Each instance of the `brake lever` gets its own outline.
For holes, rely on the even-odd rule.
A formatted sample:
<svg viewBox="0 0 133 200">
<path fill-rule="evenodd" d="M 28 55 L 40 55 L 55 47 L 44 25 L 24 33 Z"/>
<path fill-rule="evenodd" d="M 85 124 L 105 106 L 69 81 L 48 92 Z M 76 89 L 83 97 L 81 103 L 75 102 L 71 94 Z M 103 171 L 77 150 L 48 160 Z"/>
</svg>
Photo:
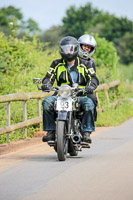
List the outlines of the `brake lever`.
<svg viewBox="0 0 133 200">
<path fill-rule="evenodd" d="M 58 91 L 60 89 L 57 87 L 51 87 L 50 90 L 46 90 L 43 92 L 49 92 L 54 91 Z"/>
<path fill-rule="evenodd" d="M 77 94 L 82 93 L 80 92 L 86 93 L 86 91 L 87 90 L 83 89 L 80 88 L 77 92 Z"/>
</svg>

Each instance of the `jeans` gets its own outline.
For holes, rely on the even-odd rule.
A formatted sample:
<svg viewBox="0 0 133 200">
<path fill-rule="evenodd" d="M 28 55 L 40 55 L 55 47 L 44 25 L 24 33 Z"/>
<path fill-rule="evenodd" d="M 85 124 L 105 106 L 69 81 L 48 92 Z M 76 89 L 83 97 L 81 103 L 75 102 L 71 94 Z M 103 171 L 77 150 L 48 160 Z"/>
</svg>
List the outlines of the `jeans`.
<svg viewBox="0 0 133 200">
<path fill-rule="evenodd" d="M 94 104 L 92 100 L 90 98 L 86 97 L 80 97 L 79 106 L 80 104 L 80 110 L 84 112 L 83 113 L 81 124 L 81 132 L 87 132 L 85 131 L 91 132 L 95 131 L 94 116 Z M 42 103 L 43 107 L 43 130 L 45 131 L 56 130 L 55 118 L 54 103 L 57 99 L 57 96 L 49 96 L 45 98 Z"/>
</svg>

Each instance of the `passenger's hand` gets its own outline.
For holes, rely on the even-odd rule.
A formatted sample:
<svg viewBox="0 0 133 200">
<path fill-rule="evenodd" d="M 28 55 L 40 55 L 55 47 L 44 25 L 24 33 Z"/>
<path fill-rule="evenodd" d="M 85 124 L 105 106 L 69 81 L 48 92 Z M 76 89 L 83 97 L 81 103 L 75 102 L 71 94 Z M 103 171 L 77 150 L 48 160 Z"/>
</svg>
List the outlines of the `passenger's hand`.
<svg viewBox="0 0 133 200">
<path fill-rule="evenodd" d="M 49 84 L 43 84 L 41 87 L 42 91 L 46 91 L 51 89 L 51 85 Z"/>
<path fill-rule="evenodd" d="M 86 88 L 86 92 L 89 93 L 94 93 L 92 92 L 96 89 L 92 86 L 87 86 Z"/>
</svg>

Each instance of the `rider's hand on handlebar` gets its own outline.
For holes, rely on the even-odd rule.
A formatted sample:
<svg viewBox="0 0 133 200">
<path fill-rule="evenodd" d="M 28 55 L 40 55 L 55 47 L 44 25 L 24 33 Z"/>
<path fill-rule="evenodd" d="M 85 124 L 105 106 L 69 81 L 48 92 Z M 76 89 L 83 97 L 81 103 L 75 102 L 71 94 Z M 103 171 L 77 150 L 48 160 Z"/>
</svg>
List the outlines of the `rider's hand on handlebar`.
<svg viewBox="0 0 133 200">
<path fill-rule="evenodd" d="M 49 84 L 43 84 L 41 87 L 42 91 L 46 91 L 51 89 L 51 85 Z"/>
<path fill-rule="evenodd" d="M 87 86 L 86 88 L 86 92 L 89 93 L 94 93 L 92 92 L 96 89 L 92 86 Z"/>
</svg>

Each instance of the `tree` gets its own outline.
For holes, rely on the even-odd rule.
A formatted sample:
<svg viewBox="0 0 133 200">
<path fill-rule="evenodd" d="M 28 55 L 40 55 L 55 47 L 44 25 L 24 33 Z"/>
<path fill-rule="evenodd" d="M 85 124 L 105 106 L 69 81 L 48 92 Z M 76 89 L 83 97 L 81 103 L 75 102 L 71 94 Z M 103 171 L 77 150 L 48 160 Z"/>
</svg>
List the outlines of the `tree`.
<svg viewBox="0 0 133 200">
<path fill-rule="evenodd" d="M 122 18 L 117 17 L 106 12 L 101 11 L 96 8 L 93 8 L 91 3 L 88 3 L 84 6 L 77 8 L 75 6 L 71 6 L 66 12 L 66 15 L 63 19 L 63 26 L 67 35 L 71 35 L 77 38 L 77 39 L 82 35 L 86 33 L 90 34 L 94 33 L 98 33 L 100 37 L 105 38 L 109 41 L 113 42 L 116 48 L 121 47 L 120 42 L 123 37 L 128 33 L 132 33 L 133 35 L 133 21 L 129 20 L 125 17 L 120 17 Z M 125 57 L 123 60 L 122 55 L 120 48 L 118 52 L 122 62 L 127 63 L 133 59 L 128 57 L 128 58 L 127 62 Z M 132 48 L 130 45 L 128 51 L 132 52 Z M 128 53 L 128 56 L 131 56 L 131 53 Z"/>
<path fill-rule="evenodd" d="M 16 18 L 20 23 L 23 17 L 22 12 L 21 14 L 20 9 L 18 9 L 12 6 L 8 6 L 7 8 L 1 8 L 0 11 L 0 26 L 2 30 L 2 27 L 4 31 L 4 28 L 8 29 L 8 31 L 10 30 L 9 23 L 12 22 L 12 19 Z"/>
<path fill-rule="evenodd" d="M 117 73 L 117 66 L 119 58 L 117 54 L 117 51 L 113 43 L 111 42 L 110 42 L 104 38 L 99 37 L 99 35 L 97 34 L 95 35 L 93 35 L 96 40 L 97 44 L 96 52 L 93 55 L 94 60 L 95 58 L 97 69 L 97 73 L 101 84 L 102 83 L 106 83 L 112 81 L 114 79 L 114 75 L 118 74 Z"/>
<path fill-rule="evenodd" d="M 33 20 L 34 19 L 29 18 L 26 24 L 26 29 L 28 29 L 30 33 L 35 33 L 36 31 L 40 31 L 40 30 L 37 23 Z"/>
<path fill-rule="evenodd" d="M 44 33 L 39 36 L 40 37 L 40 41 L 44 43 L 45 43 L 45 48 L 46 46 L 50 47 L 57 46 L 59 45 L 59 41 L 60 41 L 62 37 L 64 37 L 65 34 L 64 29 L 62 26 L 53 26 L 48 30 L 44 32 Z"/>
<path fill-rule="evenodd" d="M 23 15 L 20 10 L 21 9 L 18 9 L 12 6 L 8 6 L 7 8 L 1 8 L 0 11 L 0 31 L 4 32 L 6 35 L 10 35 L 8 34 L 12 33 L 12 27 L 18 30 L 18 33 L 23 32 L 29 30 L 29 34 L 30 32 L 31 34 L 35 32 L 35 31 L 39 31 L 40 30 L 37 23 L 33 20 L 32 19 L 28 19 L 28 21 L 24 21 L 23 19 Z M 10 26 L 12 22 L 15 24 L 15 27 L 11 26 L 13 27 Z M 17 21 L 17 25 L 16 23 Z"/>
<path fill-rule="evenodd" d="M 84 32 L 90 28 L 94 27 L 96 19 L 101 13 L 101 12 L 97 10 L 99 9 L 93 8 L 91 3 L 87 3 L 86 6 L 81 7 L 77 9 L 75 6 L 71 6 L 66 12 L 66 17 L 64 17 L 62 21 L 63 21 L 63 25 L 67 34 L 73 36 L 77 38 L 81 36 Z"/>
<path fill-rule="evenodd" d="M 131 33 L 127 33 L 120 39 L 118 48 L 118 52 L 121 58 L 121 62 L 127 64 L 131 63 L 132 61 L 133 63 L 133 34 Z"/>
<path fill-rule="evenodd" d="M 103 26 L 101 27 L 99 35 L 106 38 L 107 40 L 112 41 L 115 43 L 117 42 L 117 40 L 125 35 L 125 33 L 129 32 L 133 32 L 132 31 L 133 22 L 129 20 L 125 17 L 126 18 L 119 18 L 113 15 L 111 15 L 105 14 Z"/>
</svg>

